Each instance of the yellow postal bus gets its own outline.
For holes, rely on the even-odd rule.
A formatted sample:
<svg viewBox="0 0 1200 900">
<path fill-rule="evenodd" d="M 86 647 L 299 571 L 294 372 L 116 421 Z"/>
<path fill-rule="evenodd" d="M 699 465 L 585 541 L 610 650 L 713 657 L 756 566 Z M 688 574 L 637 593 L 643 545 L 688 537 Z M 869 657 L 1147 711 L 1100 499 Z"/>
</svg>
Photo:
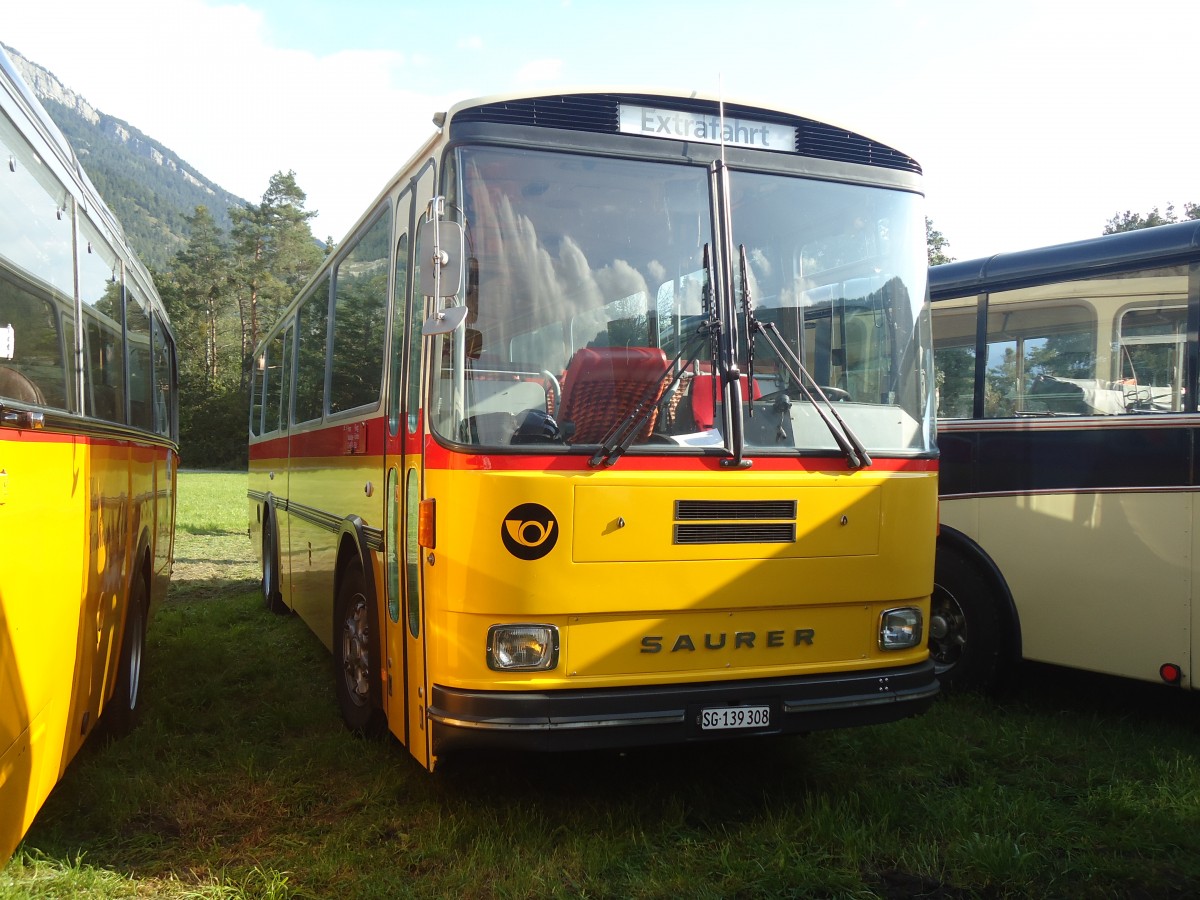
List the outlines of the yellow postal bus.
<svg viewBox="0 0 1200 900">
<path fill-rule="evenodd" d="M 250 523 L 267 607 L 299 614 L 332 650 L 341 712 L 355 730 L 390 730 L 425 767 L 461 747 L 570 749 L 694 741 L 884 722 L 923 711 L 939 689 L 925 643 L 936 524 L 936 458 L 920 168 L 911 158 L 864 136 L 790 113 L 686 95 L 594 92 L 469 100 L 434 118 L 437 131 L 399 171 L 257 349 L 250 426 Z"/>
<path fill-rule="evenodd" d="M 118 731 L 131 726 L 137 714 L 145 633 L 152 608 L 166 593 L 171 568 L 177 452 L 175 348 L 164 308 L 147 273 L 130 251 L 120 227 L 89 181 L 69 146 L 4 55 L 0 53 L 0 294 L 0 664 L 0 859 L 7 859 L 79 747 L 102 721 Z"/>
</svg>

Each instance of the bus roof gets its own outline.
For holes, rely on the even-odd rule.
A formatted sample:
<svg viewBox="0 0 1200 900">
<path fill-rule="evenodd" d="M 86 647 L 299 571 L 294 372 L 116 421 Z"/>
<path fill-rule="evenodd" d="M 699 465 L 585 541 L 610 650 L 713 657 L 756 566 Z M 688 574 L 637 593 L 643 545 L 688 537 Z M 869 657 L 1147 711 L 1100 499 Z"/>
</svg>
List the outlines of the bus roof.
<svg viewBox="0 0 1200 900">
<path fill-rule="evenodd" d="M 929 269 L 930 294 L 933 301 L 999 290 L 1010 290 L 1058 280 L 1066 276 L 1076 279 L 1136 269 L 1149 263 L 1162 264 L 1187 261 L 1200 255 L 1200 221 L 1186 221 L 1180 223 L 1128 231 L 1072 242 L 934 266 Z"/>
</svg>

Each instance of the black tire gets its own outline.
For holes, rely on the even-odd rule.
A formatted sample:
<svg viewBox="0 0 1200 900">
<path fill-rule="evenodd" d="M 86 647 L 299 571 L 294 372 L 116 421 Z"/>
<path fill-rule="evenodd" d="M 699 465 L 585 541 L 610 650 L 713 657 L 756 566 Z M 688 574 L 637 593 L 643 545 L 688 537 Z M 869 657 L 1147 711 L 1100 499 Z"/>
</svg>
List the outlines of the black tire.
<svg viewBox="0 0 1200 900">
<path fill-rule="evenodd" d="M 383 733 L 386 723 L 382 707 L 381 657 L 379 637 L 379 622 L 375 602 L 368 596 L 361 568 L 356 564 L 350 564 L 342 577 L 334 608 L 334 638 L 333 645 L 335 689 L 342 717 L 349 729 L 359 735 L 373 737 Z"/>
<path fill-rule="evenodd" d="M 993 584 L 980 573 L 979 569 L 956 552 L 939 548 L 936 560 L 928 645 L 935 670 L 944 690 L 989 690 L 997 686 L 1000 677 L 1001 655 L 1005 635 L 998 591 Z"/>
<path fill-rule="evenodd" d="M 278 543 L 274 527 L 275 517 L 267 512 L 264 516 L 262 535 L 262 562 L 263 572 L 261 582 L 261 591 L 265 606 L 270 612 L 281 615 L 291 613 L 283 599 L 280 584 L 280 561 Z"/>
<path fill-rule="evenodd" d="M 108 736 L 114 738 L 126 735 L 136 727 L 140 716 L 140 691 L 148 616 L 148 594 L 146 584 L 140 574 L 135 574 L 130 590 L 124 630 L 122 636 L 116 683 L 112 697 L 104 708 L 102 728 Z"/>
</svg>

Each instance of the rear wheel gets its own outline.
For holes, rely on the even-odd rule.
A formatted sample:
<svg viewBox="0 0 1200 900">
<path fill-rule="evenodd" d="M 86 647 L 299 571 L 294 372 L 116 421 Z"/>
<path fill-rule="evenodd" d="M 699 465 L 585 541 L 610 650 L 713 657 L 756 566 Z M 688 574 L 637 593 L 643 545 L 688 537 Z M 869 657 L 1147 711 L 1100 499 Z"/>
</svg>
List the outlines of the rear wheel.
<svg viewBox="0 0 1200 900">
<path fill-rule="evenodd" d="M 118 737 L 127 734 L 136 726 L 140 711 L 140 683 L 145 645 L 148 613 L 147 590 L 145 580 L 139 575 L 135 575 L 131 586 L 113 696 L 104 709 L 104 727 L 109 736 Z"/>
<path fill-rule="evenodd" d="M 282 596 L 280 584 L 280 567 L 278 541 L 275 531 L 275 517 L 267 513 L 264 517 L 262 533 L 262 561 L 263 571 L 261 583 L 262 596 L 267 610 L 277 614 L 285 614 L 290 612 Z"/>
<path fill-rule="evenodd" d="M 385 722 L 382 706 L 382 690 L 377 610 L 373 601 L 368 597 L 361 568 L 353 563 L 344 573 L 335 603 L 334 667 L 336 693 L 342 716 L 348 728 L 358 734 L 373 736 L 383 733 Z"/>
<path fill-rule="evenodd" d="M 932 596 L 928 647 L 938 677 L 945 690 L 990 689 L 997 683 L 1003 634 L 999 597 L 995 587 L 969 562 L 953 551 L 939 550 L 936 557 L 935 582 Z"/>
</svg>

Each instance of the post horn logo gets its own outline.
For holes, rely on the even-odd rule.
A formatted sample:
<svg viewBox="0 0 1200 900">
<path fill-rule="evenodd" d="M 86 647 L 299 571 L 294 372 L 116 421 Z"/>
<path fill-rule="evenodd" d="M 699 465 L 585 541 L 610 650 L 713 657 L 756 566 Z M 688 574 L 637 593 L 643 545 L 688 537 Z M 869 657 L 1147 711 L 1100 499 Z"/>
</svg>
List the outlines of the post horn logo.
<svg viewBox="0 0 1200 900">
<path fill-rule="evenodd" d="M 513 556 L 528 561 L 539 559 L 547 555 L 555 546 L 558 535 L 558 527 L 556 519 L 549 509 L 537 503 L 526 503 L 513 508 L 505 517 L 502 523 L 501 534 L 504 545 Z"/>
</svg>

